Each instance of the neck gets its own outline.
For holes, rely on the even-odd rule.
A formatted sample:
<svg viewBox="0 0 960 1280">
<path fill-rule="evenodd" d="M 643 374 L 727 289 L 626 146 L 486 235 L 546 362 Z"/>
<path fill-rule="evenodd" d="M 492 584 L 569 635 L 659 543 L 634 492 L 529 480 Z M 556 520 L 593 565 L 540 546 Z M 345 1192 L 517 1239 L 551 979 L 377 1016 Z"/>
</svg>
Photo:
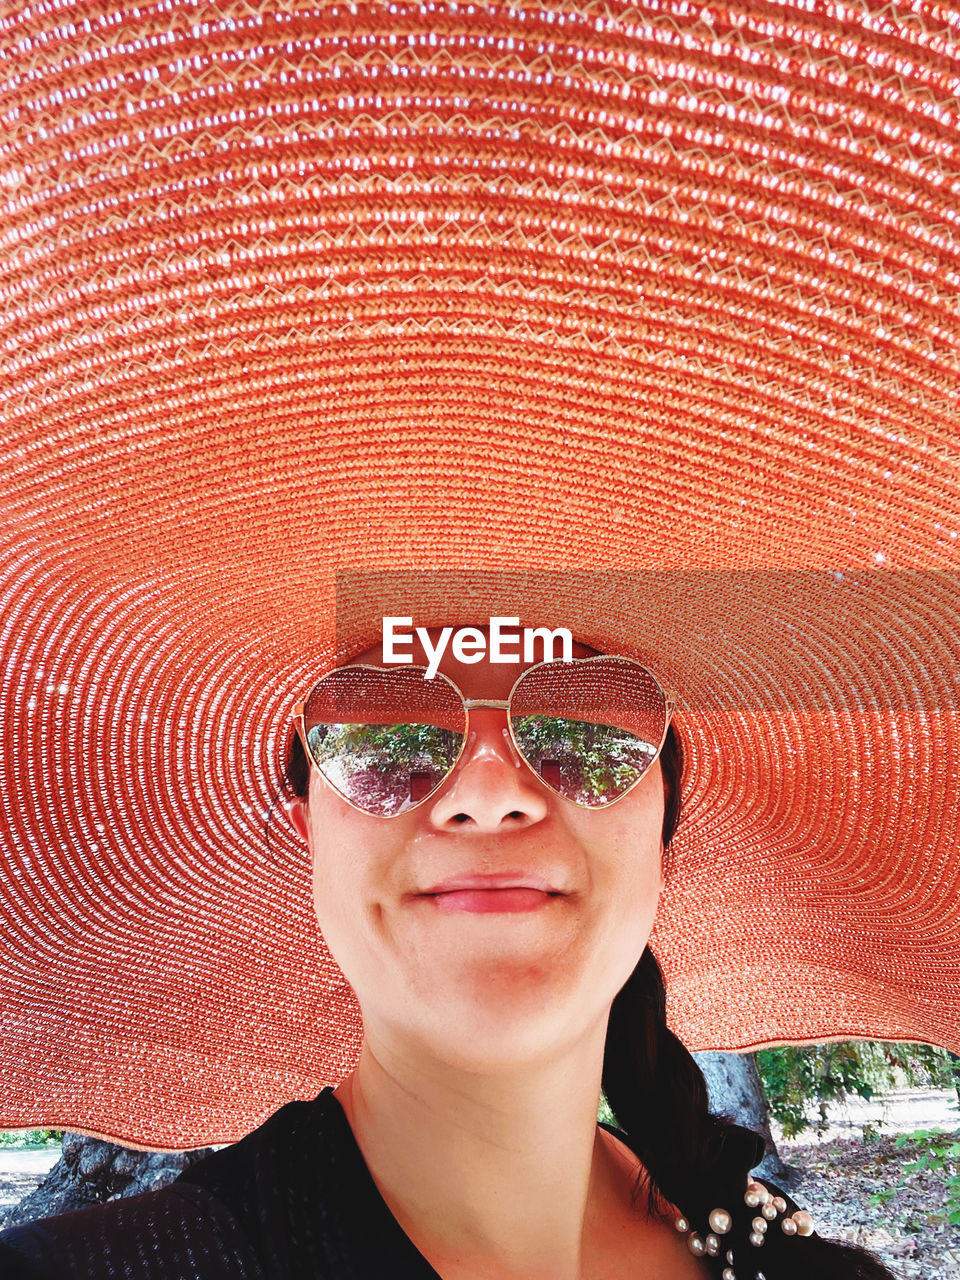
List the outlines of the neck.
<svg viewBox="0 0 960 1280">
<path fill-rule="evenodd" d="M 386 1203 L 410 1239 L 438 1272 L 445 1275 L 495 1277 L 499 1280 L 577 1280 L 583 1273 L 594 1219 L 599 1222 L 632 1189 L 633 1171 L 625 1168 L 622 1149 L 596 1126 L 605 1026 L 601 1026 L 562 1057 L 496 1074 L 472 1073 L 420 1058 L 413 1060 L 365 1038 L 358 1067 L 336 1091 L 365 1160 Z"/>
</svg>

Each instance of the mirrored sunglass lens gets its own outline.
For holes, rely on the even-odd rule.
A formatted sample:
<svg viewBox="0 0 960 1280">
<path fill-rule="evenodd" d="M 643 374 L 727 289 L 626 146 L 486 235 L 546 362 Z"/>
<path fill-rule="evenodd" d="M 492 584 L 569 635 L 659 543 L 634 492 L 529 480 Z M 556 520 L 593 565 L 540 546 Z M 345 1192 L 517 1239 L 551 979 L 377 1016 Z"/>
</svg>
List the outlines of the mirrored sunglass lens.
<svg viewBox="0 0 960 1280">
<path fill-rule="evenodd" d="M 544 782 L 566 798 L 583 805 L 597 807 L 610 803 L 636 784 L 649 767 L 656 754 L 656 747 L 634 735 L 608 725 L 541 716 L 529 716 L 513 721 L 520 750 Z"/>
<path fill-rule="evenodd" d="M 328 782 L 351 803 L 375 816 L 395 816 L 423 800 L 443 782 L 459 753 L 465 730 L 463 705 L 454 689 L 439 676 L 428 682 L 418 670 L 381 671 L 347 667 L 332 673 L 315 687 L 304 710 L 306 734 L 312 757 Z"/>
<path fill-rule="evenodd" d="M 667 708 L 663 693 L 655 679 L 641 667 L 613 658 L 579 665 L 555 663 L 533 669 L 517 686 L 511 707 L 512 723 L 520 750 L 544 782 L 566 798 L 589 807 L 601 807 L 618 798 L 637 783 L 656 757 L 666 726 Z"/>
</svg>

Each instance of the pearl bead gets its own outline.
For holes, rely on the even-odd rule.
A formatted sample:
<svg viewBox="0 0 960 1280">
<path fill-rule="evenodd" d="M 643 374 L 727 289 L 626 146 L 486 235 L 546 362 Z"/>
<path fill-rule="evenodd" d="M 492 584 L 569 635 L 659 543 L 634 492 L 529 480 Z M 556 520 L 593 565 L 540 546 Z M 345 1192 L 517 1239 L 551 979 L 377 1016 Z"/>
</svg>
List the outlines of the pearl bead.
<svg viewBox="0 0 960 1280">
<path fill-rule="evenodd" d="M 797 1224 L 793 1218 L 794 1217 L 785 1217 L 781 1224 L 782 1231 L 789 1236 L 795 1235 L 797 1232 Z"/>
<path fill-rule="evenodd" d="M 749 1237 L 749 1240 L 752 1245 L 759 1248 L 764 1242 L 764 1235 L 757 1232 L 752 1232 Z"/>
<path fill-rule="evenodd" d="M 783 1213 L 787 1211 L 787 1202 L 782 1196 L 774 1196 L 772 1203 L 776 1208 L 778 1212 Z"/>
<path fill-rule="evenodd" d="M 762 1235 L 768 1230 L 768 1224 L 765 1218 L 758 1216 L 753 1219 L 751 1225 L 754 1232 Z"/>
<path fill-rule="evenodd" d="M 722 1272 L 722 1280 L 736 1280 L 735 1272 L 732 1267 L 726 1267 Z"/>
<path fill-rule="evenodd" d="M 771 1221 L 777 1217 L 777 1210 L 773 1202 L 763 1203 L 762 1212 L 764 1218 Z"/>
<path fill-rule="evenodd" d="M 709 1224 L 713 1232 L 718 1235 L 722 1235 L 728 1233 L 732 1226 L 732 1215 L 727 1211 L 721 1208 L 716 1208 L 709 1214 Z"/>
<path fill-rule="evenodd" d="M 696 1256 L 704 1256 L 706 1249 L 705 1244 L 702 1238 L 696 1233 L 692 1233 L 688 1238 L 688 1246 L 692 1254 Z"/>
<path fill-rule="evenodd" d="M 761 1204 L 759 1193 L 752 1189 L 748 1189 L 743 1199 L 748 1207 L 755 1208 Z"/>
<path fill-rule="evenodd" d="M 690 1224 L 686 1218 L 681 1216 L 676 1219 L 675 1224 L 676 1231 L 683 1233 L 687 1232 L 690 1228 Z"/>
<path fill-rule="evenodd" d="M 804 1237 L 814 1234 L 814 1225 L 812 1217 L 808 1212 L 801 1210 L 794 1213 L 792 1216 L 797 1225 L 797 1234 Z"/>
<path fill-rule="evenodd" d="M 729 1264 L 733 1264 L 734 1258 L 733 1251 L 728 1249 L 726 1256 L 726 1260 Z"/>
<path fill-rule="evenodd" d="M 709 1256 L 714 1257 L 718 1256 L 720 1251 L 720 1246 L 718 1237 L 713 1234 L 708 1234 L 705 1241 L 706 1252 Z"/>
</svg>

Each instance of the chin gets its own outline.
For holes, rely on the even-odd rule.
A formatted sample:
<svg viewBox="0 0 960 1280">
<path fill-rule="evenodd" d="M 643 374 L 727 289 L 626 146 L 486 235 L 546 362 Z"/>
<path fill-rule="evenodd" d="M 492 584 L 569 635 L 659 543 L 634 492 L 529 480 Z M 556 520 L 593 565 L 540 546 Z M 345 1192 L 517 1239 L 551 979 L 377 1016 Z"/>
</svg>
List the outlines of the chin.
<svg viewBox="0 0 960 1280">
<path fill-rule="evenodd" d="M 606 1007 L 586 1008 L 569 987 L 564 991 L 551 990 L 549 982 L 531 976 L 529 970 L 517 972 L 515 966 L 505 966 L 474 980 L 470 991 L 460 986 L 445 1003 L 433 1002 L 418 1030 L 421 1042 L 431 1056 L 457 1069 L 486 1074 L 513 1070 L 547 1060 L 569 1049 L 572 1043 L 583 1038 L 586 1028 L 601 1022 L 605 1027 Z"/>
</svg>

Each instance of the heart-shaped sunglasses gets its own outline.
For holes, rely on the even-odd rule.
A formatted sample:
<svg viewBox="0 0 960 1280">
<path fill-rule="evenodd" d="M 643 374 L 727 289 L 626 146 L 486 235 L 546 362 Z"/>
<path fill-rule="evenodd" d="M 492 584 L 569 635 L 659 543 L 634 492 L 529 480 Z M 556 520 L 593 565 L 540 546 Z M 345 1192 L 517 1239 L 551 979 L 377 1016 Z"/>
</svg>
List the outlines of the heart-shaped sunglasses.
<svg viewBox="0 0 960 1280">
<path fill-rule="evenodd" d="M 521 672 L 506 700 L 467 699 L 453 681 L 439 672 L 428 680 L 426 666 L 379 667 L 359 664 L 335 668 L 319 679 L 305 700 L 294 708 L 295 725 L 308 757 L 328 784 L 353 808 L 387 819 L 409 811 L 429 799 L 454 770 L 466 744 L 470 709 L 484 707 L 506 710 L 510 737 L 519 755 L 541 782 L 566 800 L 585 808 L 600 808 L 620 800 L 636 786 L 661 752 L 676 702 L 645 666 L 617 654 L 570 660 L 544 661 Z"/>
</svg>

